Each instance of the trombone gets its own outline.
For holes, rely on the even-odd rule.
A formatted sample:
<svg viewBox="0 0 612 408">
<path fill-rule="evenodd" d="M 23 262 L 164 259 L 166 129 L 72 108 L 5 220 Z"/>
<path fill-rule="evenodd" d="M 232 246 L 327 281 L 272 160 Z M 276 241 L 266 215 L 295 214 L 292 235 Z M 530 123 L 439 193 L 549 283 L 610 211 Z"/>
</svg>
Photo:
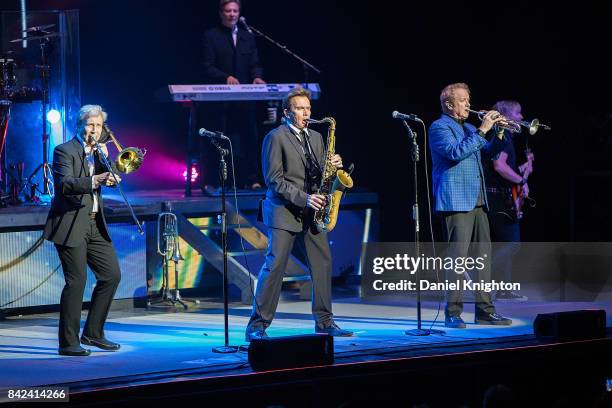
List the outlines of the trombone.
<svg viewBox="0 0 612 408">
<path fill-rule="evenodd" d="M 115 146 L 119 153 L 115 162 L 117 169 L 121 172 L 127 174 L 136 171 L 142 164 L 147 149 L 141 149 L 134 147 L 123 148 L 116 139 L 113 132 L 104 123 L 103 128 L 107 135 Z"/>
<path fill-rule="evenodd" d="M 123 190 L 111 163 L 110 162 L 108 157 L 106 156 L 101 148 L 100 142 L 94 139 L 99 156 L 102 162 L 111 174 L 116 185 L 129 210 L 134 221 L 138 228 L 140 236 L 144 234 L 144 229 L 143 231 L 142 225 L 136 216 L 134 211 L 127 198 Z M 112 133 L 105 123 L 103 126 L 109 136 L 112 134 Z M 119 158 L 117 161 L 117 168 L 119 164 Z M 113 136 L 112 139 L 116 140 Z"/>
<path fill-rule="evenodd" d="M 550 126 L 540 123 L 539 119 L 534 119 L 531 121 L 518 121 L 509 119 L 501 115 L 503 119 L 498 125 L 502 128 L 506 129 L 513 133 L 520 133 L 522 126 L 528 129 L 530 135 L 534 135 L 539 129 L 541 127 L 546 130 L 551 130 Z M 477 115 L 482 122 L 484 116 L 488 111 L 480 110 L 482 111 L 477 111 L 470 109 L 468 109 L 469 112 Z"/>
</svg>

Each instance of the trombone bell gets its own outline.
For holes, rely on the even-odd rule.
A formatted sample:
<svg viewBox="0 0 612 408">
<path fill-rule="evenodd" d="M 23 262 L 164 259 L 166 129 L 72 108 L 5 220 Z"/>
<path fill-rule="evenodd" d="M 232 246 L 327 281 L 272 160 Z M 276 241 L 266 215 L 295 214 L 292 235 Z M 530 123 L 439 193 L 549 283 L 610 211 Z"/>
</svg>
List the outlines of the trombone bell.
<svg viewBox="0 0 612 408">
<path fill-rule="evenodd" d="M 144 159 L 144 155 L 146 154 L 146 149 L 141 149 L 134 147 L 123 148 L 107 125 L 105 123 L 103 127 L 108 139 L 114 144 L 119 153 L 115 162 L 117 168 L 119 172 L 127 174 L 136 171 L 141 166 Z M 106 139 L 105 143 L 109 141 Z"/>
<path fill-rule="evenodd" d="M 136 171 L 142 164 L 146 150 L 143 151 L 137 148 L 133 147 L 129 147 L 122 150 L 117 157 L 116 162 L 117 169 L 121 172 L 127 174 Z"/>
</svg>

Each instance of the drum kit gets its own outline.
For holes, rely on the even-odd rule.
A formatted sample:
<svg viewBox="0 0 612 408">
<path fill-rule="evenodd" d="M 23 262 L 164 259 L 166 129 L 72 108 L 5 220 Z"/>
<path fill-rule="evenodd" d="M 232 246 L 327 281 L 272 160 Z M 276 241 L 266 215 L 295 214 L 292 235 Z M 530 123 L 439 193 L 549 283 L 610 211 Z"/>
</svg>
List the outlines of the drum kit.
<svg viewBox="0 0 612 408">
<path fill-rule="evenodd" d="M 40 64 L 32 65 L 20 64 L 16 53 L 11 51 L 0 55 L 0 156 L 3 152 L 10 118 L 11 106 L 15 103 L 29 103 L 40 100 L 42 104 L 42 131 L 43 159 L 41 164 L 24 180 L 22 178 L 23 164 L 9 166 L 13 170 L 18 169 L 17 174 L 10 174 L 11 178 L 9 183 L 4 164 L 2 169 L 1 179 L 4 185 L 9 191 L 5 193 L 0 189 L 0 204 L 16 204 L 20 202 L 19 197 L 24 190 L 29 187 L 29 191 L 25 193 L 26 199 L 35 202 L 40 202 L 37 193 L 44 195 L 53 195 L 52 173 L 48 161 L 49 136 L 45 119 L 49 103 L 49 84 L 50 68 L 47 57 L 49 44 L 53 38 L 60 37 L 60 33 L 47 31 L 56 24 L 41 25 L 24 30 L 25 36 L 9 41 L 9 43 L 18 43 L 24 41 L 38 42 L 40 46 Z M 41 80 L 40 86 L 36 87 L 19 84 L 18 69 L 36 70 Z M 38 184 L 32 182 L 33 177 L 42 169 L 43 175 L 43 185 L 40 189 Z"/>
</svg>

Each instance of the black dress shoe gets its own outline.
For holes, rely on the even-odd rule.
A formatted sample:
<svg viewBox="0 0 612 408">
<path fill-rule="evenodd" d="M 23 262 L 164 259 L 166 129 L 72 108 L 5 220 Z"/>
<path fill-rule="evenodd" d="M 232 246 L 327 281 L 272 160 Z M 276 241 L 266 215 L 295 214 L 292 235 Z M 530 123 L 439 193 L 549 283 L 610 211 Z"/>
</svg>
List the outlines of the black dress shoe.
<svg viewBox="0 0 612 408">
<path fill-rule="evenodd" d="M 463 319 L 459 316 L 447 316 L 445 319 L 445 327 L 454 328 L 466 328 L 466 325 Z"/>
<path fill-rule="evenodd" d="M 100 338 L 94 338 L 82 335 L 81 339 L 81 343 L 87 345 L 96 347 L 104 350 L 115 351 L 120 349 L 120 344 L 112 342 L 104 337 Z"/>
<path fill-rule="evenodd" d="M 57 350 L 60 355 L 71 356 L 89 356 L 91 353 L 91 351 L 87 349 L 83 348 L 80 345 L 61 347 Z"/>
<path fill-rule="evenodd" d="M 268 336 L 264 329 L 262 328 L 258 328 L 254 329 L 248 330 L 247 331 L 245 335 L 245 342 L 249 342 L 254 339 L 258 339 L 267 338 Z"/>
<path fill-rule="evenodd" d="M 480 315 L 476 315 L 475 320 L 475 324 L 484 325 L 503 325 L 507 326 L 512 324 L 512 320 L 504 317 L 495 312 L 490 314 Z"/>
<path fill-rule="evenodd" d="M 335 337 L 349 337 L 353 336 L 353 332 L 348 330 L 341 329 L 336 323 L 333 322 L 327 326 L 322 328 L 315 324 L 315 332 L 317 333 L 328 334 Z"/>
</svg>

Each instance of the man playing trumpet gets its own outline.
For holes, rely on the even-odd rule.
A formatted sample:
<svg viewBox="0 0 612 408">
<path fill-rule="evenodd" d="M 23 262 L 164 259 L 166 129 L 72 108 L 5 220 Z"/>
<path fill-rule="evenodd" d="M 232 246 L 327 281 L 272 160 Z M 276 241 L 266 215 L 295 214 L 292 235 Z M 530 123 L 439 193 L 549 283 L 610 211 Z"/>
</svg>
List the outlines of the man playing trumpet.
<svg viewBox="0 0 612 408">
<path fill-rule="evenodd" d="M 485 134 L 497 124 L 503 124 L 506 119 L 493 109 L 482 116 L 479 128 L 465 122 L 470 112 L 470 94 L 468 86 L 463 83 L 450 84 L 441 91 L 440 99 L 443 115 L 432 124 L 429 133 L 433 168 L 432 172 L 435 201 L 435 209 L 443 219 L 445 236 L 449 244 L 449 257 L 466 257 L 471 249 L 476 251 L 479 257 L 485 254 L 489 258 L 475 280 L 490 281 L 491 273 L 489 264 L 491 252 L 489 224 L 486 213 L 488 208 L 483 169 L 481 163 L 481 149 L 488 156 L 494 156 L 502 150 L 506 142 L 503 136 L 503 128 L 489 143 L 485 138 Z M 475 291 L 475 324 L 509 325 L 512 321 L 497 313 L 489 293 L 482 291 Z M 452 290 L 447 293 L 447 304 L 445 310 L 445 326 L 453 328 L 466 328 L 465 323 L 461 317 L 463 306 L 462 290 Z M 462 283 L 465 278 L 463 273 L 448 270 L 448 281 Z"/>
<path fill-rule="evenodd" d="M 98 144 L 107 115 L 99 105 L 85 105 L 79 111 L 77 122 L 77 133 L 74 139 L 55 147 L 53 159 L 53 176 L 56 189 L 44 230 L 44 237 L 54 243 L 61 261 L 65 280 L 60 303 L 59 336 L 59 355 L 86 356 L 90 354 L 90 350 L 81 347 L 81 343 L 112 351 L 118 350 L 120 345 L 105 339 L 104 325 L 121 276 L 118 260 L 108 230 L 102 209 L 101 186 L 114 186 L 120 179 L 116 179 L 102 166 L 97 145 L 105 156 L 109 153 L 103 144 Z M 88 264 L 97 279 L 83 333 L 79 342 L 80 318 Z"/>
</svg>

